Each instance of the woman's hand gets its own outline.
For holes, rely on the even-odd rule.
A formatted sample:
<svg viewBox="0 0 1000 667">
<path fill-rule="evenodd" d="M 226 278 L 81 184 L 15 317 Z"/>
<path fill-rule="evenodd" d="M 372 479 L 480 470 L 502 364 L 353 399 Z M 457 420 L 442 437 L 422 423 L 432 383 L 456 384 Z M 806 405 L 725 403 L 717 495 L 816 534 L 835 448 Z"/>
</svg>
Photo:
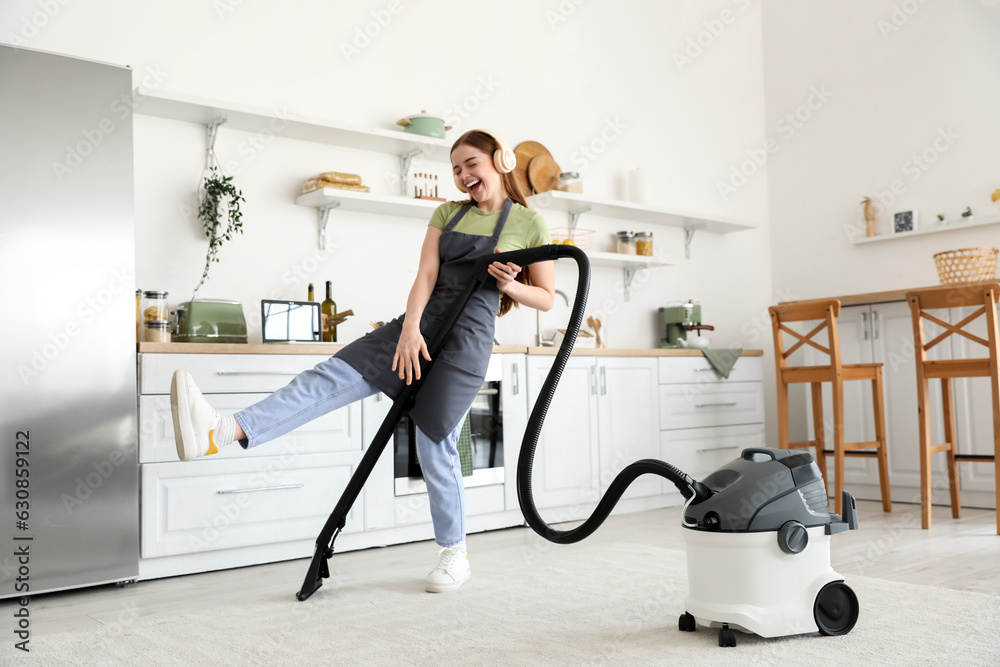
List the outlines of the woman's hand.
<svg viewBox="0 0 1000 667">
<path fill-rule="evenodd" d="M 406 385 L 410 385 L 413 379 L 419 380 L 421 376 L 419 360 L 421 355 L 427 360 L 431 360 L 425 341 L 418 328 L 404 326 L 398 342 L 396 352 L 393 359 L 392 370 L 396 371 L 398 365 L 398 375 L 401 380 L 406 379 Z"/>
<path fill-rule="evenodd" d="M 497 285 L 500 292 L 505 292 L 507 287 L 514 282 L 518 273 L 522 270 L 521 267 L 511 262 L 504 264 L 497 262 L 493 262 L 488 268 L 488 273 L 496 279 Z M 499 248 L 494 251 L 499 254 Z"/>
</svg>

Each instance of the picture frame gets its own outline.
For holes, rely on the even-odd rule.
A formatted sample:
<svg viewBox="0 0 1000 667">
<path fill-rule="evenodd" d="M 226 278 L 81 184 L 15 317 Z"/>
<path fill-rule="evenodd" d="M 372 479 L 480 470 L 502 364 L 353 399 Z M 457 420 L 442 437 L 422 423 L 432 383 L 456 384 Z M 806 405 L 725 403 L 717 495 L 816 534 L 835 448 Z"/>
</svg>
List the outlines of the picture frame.
<svg viewBox="0 0 1000 667">
<path fill-rule="evenodd" d="M 918 213 L 916 209 L 897 211 L 893 215 L 893 234 L 898 234 L 916 231 L 918 227 Z"/>
</svg>

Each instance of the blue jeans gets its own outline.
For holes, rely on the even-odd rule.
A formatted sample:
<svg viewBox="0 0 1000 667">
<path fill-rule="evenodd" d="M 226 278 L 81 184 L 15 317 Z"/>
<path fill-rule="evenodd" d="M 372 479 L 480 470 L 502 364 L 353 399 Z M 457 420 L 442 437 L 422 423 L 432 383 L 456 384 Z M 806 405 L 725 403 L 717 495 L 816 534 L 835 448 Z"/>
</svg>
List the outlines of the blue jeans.
<svg viewBox="0 0 1000 667">
<path fill-rule="evenodd" d="M 342 360 L 332 357 L 313 368 L 301 373 L 288 384 L 263 400 L 234 415 L 247 437 L 241 444 L 247 449 L 277 438 L 320 416 L 379 392 L 378 388 Z M 432 442 L 418 427 L 416 434 L 418 454 L 427 488 L 436 543 L 443 547 L 453 546 L 465 540 L 464 487 L 457 444 L 464 420 L 442 442 Z"/>
</svg>

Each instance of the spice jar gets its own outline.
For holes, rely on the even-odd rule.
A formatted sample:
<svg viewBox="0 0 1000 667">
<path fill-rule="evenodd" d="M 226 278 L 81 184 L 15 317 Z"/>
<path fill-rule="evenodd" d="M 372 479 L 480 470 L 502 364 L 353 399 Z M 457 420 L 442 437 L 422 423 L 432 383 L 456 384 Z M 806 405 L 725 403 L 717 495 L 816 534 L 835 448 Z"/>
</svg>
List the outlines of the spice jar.
<svg viewBox="0 0 1000 667">
<path fill-rule="evenodd" d="M 557 187 L 561 191 L 579 194 L 583 193 L 582 181 L 578 172 L 565 172 L 560 174 Z"/>
<path fill-rule="evenodd" d="M 623 254 L 635 255 L 637 251 L 636 249 L 635 236 L 634 232 L 630 231 L 619 231 L 617 234 L 617 252 Z"/>
<path fill-rule="evenodd" d="M 147 320 L 144 338 L 145 342 L 158 342 L 169 343 L 171 340 L 170 325 L 168 321 L 164 320 Z"/>
<path fill-rule="evenodd" d="M 167 297 L 168 293 L 164 291 L 143 291 L 142 316 L 143 320 L 148 323 L 149 321 L 168 322 L 167 311 Z"/>
<path fill-rule="evenodd" d="M 647 256 L 651 257 L 653 255 L 652 244 L 652 232 L 644 231 L 635 233 L 636 254 L 642 256 Z"/>
</svg>

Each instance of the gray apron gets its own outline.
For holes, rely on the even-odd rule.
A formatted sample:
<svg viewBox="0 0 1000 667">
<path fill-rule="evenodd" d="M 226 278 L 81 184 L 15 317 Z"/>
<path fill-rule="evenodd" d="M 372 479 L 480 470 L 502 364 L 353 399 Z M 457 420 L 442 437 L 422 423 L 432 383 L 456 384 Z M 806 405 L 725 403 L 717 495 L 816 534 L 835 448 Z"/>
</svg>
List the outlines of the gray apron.
<svg viewBox="0 0 1000 667">
<path fill-rule="evenodd" d="M 408 415 L 433 442 L 441 442 L 455 429 L 470 407 L 484 380 L 492 352 L 499 297 L 495 279 L 490 278 L 474 293 L 423 381 Z M 488 237 L 452 231 L 473 204 L 465 205 L 446 226 L 439 241 L 440 262 L 437 281 L 422 315 L 419 328 L 424 339 L 429 342 L 440 322 L 449 311 L 452 302 L 461 291 L 478 257 L 494 252 L 512 206 L 508 197 L 492 236 Z M 406 384 L 391 367 L 401 333 L 405 313 L 383 326 L 352 342 L 333 356 L 346 362 L 394 401 Z"/>
</svg>

